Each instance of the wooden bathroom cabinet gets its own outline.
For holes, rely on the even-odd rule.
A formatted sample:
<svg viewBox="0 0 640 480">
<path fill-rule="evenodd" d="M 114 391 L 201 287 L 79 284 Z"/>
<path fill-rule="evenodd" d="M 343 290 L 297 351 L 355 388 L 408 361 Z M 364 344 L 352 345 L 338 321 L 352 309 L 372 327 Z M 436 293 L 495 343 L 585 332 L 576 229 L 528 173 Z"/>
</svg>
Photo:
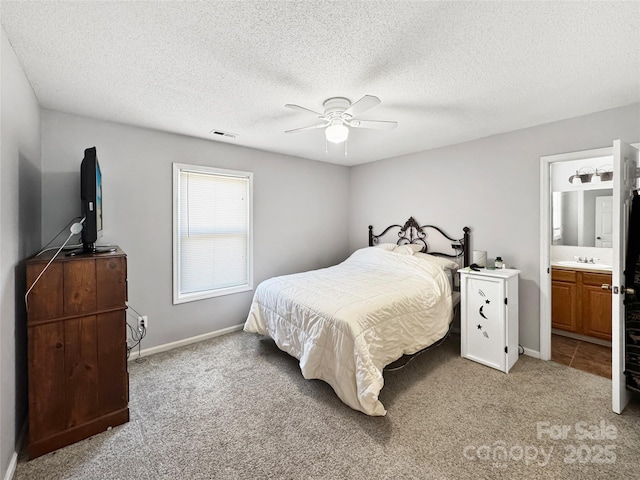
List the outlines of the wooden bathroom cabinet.
<svg viewBox="0 0 640 480">
<path fill-rule="evenodd" d="M 611 274 L 607 272 L 598 272 L 552 267 L 552 327 L 557 329 L 610 341 L 612 328 L 611 324 L 612 300 L 610 291 L 602 289 L 602 284 L 611 284 Z"/>
</svg>

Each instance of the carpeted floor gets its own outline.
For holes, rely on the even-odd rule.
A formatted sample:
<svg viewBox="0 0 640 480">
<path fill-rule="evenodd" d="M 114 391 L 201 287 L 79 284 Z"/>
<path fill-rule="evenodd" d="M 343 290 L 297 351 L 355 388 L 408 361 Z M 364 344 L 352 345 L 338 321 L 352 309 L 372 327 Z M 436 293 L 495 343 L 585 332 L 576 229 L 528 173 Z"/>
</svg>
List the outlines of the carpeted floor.
<svg viewBox="0 0 640 480">
<path fill-rule="evenodd" d="M 544 362 L 522 355 L 509 375 L 459 357 L 459 336 L 452 335 L 443 345 L 416 358 L 402 371 L 386 374 L 381 400 L 388 410 L 387 417 L 369 417 L 342 404 L 327 383 L 302 379 L 296 360 L 279 351 L 271 340 L 241 332 L 149 357 L 145 363 L 130 363 L 131 396 L 131 422 L 30 462 L 20 459 L 14 479 L 264 479 L 553 479 L 640 478 L 640 402 L 634 401 L 620 417 L 610 409 L 610 381 L 552 362 Z"/>
</svg>

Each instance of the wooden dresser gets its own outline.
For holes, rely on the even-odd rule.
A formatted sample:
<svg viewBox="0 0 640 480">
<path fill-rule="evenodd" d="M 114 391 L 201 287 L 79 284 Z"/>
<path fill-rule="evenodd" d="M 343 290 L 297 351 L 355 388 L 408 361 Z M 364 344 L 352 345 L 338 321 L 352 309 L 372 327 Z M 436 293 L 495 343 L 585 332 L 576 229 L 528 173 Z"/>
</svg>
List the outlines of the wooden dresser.
<svg viewBox="0 0 640 480">
<path fill-rule="evenodd" d="M 123 424 L 129 420 L 128 399 L 128 376 L 126 360 L 126 328 L 127 270 L 126 255 L 118 248 L 115 252 L 71 257 L 60 255 L 49 267 L 29 294 L 27 300 L 29 411 L 29 432 L 27 451 L 31 459 L 101 432 L 112 426 Z M 27 260 L 27 290 L 31 286 L 55 251 Z"/>
</svg>

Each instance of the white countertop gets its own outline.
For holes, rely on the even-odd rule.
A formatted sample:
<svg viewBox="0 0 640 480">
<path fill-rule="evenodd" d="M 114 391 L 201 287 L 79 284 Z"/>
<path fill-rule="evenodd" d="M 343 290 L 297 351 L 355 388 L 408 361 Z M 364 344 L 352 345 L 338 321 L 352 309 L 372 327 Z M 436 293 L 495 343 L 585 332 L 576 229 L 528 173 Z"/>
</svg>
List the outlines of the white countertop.
<svg viewBox="0 0 640 480">
<path fill-rule="evenodd" d="M 596 263 L 586 263 L 574 261 L 570 261 L 553 261 L 550 266 L 555 267 L 574 270 L 582 270 L 604 272 L 608 273 L 612 272 L 612 266 L 604 264 Z"/>
</svg>

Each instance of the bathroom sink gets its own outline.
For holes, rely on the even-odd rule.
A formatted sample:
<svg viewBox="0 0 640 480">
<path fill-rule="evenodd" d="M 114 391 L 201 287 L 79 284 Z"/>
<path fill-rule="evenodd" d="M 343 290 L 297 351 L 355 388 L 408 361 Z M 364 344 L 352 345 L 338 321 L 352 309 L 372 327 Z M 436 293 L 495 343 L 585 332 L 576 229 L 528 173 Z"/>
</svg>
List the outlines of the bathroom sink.
<svg viewBox="0 0 640 480">
<path fill-rule="evenodd" d="M 576 268 L 581 269 L 590 269 L 611 271 L 613 266 L 604 264 L 596 263 L 586 263 L 574 261 L 557 261 L 552 263 L 553 265 Z"/>
</svg>

